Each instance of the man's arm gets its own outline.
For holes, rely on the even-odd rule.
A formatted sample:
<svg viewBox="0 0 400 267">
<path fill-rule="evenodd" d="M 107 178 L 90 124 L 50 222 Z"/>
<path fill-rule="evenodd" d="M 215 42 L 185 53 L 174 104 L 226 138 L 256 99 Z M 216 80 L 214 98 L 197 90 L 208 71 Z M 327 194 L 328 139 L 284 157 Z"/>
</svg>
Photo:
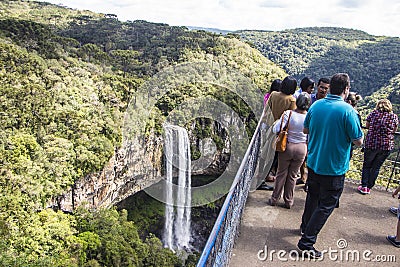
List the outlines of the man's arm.
<svg viewBox="0 0 400 267">
<path fill-rule="evenodd" d="M 303 128 L 303 133 L 305 134 L 309 134 L 309 129 L 307 128 Z"/>
</svg>

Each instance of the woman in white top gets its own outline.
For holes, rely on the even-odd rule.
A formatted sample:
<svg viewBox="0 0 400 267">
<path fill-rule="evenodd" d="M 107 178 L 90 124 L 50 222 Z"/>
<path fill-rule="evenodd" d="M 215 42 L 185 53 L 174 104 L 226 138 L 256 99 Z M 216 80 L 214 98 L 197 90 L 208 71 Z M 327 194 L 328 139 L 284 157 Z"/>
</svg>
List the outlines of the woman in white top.
<svg viewBox="0 0 400 267">
<path fill-rule="evenodd" d="M 290 209 L 293 204 L 293 198 L 294 190 L 299 171 L 307 153 L 307 135 L 303 133 L 303 124 L 309 107 L 311 103 L 311 99 L 309 94 L 303 92 L 297 97 L 296 104 L 297 108 L 294 111 L 288 110 L 282 114 L 284 126 L 287 124 L 290 112 L 291 114 L 289 122 L 286 151 L 278 153 L 278 165 L 274 189 L 271 197 L 268 201 L 269 205 L 275 206 L 280 198 L 283 190 L 284 207 Z M 274 133 L 278 133 L 280 130 L 282 119 L 278 119 L 272 128 Z"/>
</svg>

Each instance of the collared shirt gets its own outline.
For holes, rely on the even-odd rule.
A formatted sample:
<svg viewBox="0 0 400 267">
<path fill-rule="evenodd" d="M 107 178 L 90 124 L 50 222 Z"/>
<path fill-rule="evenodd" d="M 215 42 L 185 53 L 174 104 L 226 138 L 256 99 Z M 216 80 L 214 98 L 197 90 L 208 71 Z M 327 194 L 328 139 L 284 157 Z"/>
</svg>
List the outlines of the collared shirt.
<svg viewBox="0 0 400 267">
<path fill-rule="evenodd" d="M 298 96 L 303 92 L 301 88 L 296 91 L 295 92 L 293 95 L 293 97 L 297 99 Z"/>
<path fill-rule="evenodd" d="M 353 140 L 357 140 L 363 137 L 363 134 L 359 120 L 353 107 L 344 101 L 342 97 L 336 95 L 328 94 L 326 97 L 317 101 L 311 105 L 304 122 L 304 127 L 309 129 L 308 141 L 308 150 L 307 165 L 316 173 L 322 175 L 328 175 L 335 176 L 345 174 L 349 168 L 351 144 Z"/>
<path fill-rule="evenodd" d="M 311 103 L 312 105 L 315 101 L 319 100 L 317 98 L 317 93 L 313 93 L 312 95 L 311 93 Z"/>
<path fill-rule="evenodd" d="M 368 132 L 366 137 L 365 144 L 365 148 L 371 149 L 392 150 L 394 147 L 394 133 L 397 129 L 399 123 L 398 116 L 392 112 L 381 112 L 377 110 L 373 110 L 368 116 L 366 120 L 369 124 Z"/>
</svg>

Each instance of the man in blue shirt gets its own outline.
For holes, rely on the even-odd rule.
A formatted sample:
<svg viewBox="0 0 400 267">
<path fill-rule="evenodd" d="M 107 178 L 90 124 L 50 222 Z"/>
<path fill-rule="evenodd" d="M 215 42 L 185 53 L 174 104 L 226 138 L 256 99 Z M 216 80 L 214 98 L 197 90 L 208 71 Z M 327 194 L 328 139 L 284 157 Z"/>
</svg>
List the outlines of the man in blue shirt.
<svg viewBox="0 0 400 267">
<path fill-rule="evenodd" d="M 338 73 L 331 78 L 330 85 L 330 94 L 311 105 L 304 122 L 304 133 L 309 134 L 308 139 L 308 156 L 307 160 L 308 172 L 308 191 L 301 226 L 302 236 L 297 245 L 300 250 L 305 251 L 309 257 L 318 258 L 322 256 L 321 252 L 314 248 L 318 234 L 337 204 L 342 193 L 344 185 L 345 174 L 349 168 L 351 142 L 360 147 L 363 142 L 363 134 L 358 117 L 352 106 L 345 102 L 350 90 L 350 79 L 347 73 Z"/>
<path fill-rule="evenodd" d="M 327 78 L 323 77 L 319 79 L 317 86 L 317 92 L 312 94 L 311 95 L 311 102 L 312 104 L 317 100 L 325 98 L 328 92 L 330 84 L 330 82 L 329 78 Z"/>
</svg>

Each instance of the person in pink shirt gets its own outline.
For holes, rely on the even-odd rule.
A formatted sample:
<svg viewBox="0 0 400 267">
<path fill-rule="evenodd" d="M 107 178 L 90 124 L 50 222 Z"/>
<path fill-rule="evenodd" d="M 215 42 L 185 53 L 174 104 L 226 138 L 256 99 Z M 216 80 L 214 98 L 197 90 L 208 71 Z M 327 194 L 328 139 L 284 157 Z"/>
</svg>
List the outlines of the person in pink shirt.
<svg viewBox="0 0 400 267">
<path fill-rule="evenodd" d="M 272 83 L 270 87 L 269 93 L 265 94 L 264 99 L 264 106 L 265 106 L 268 99 L 272 92 L 277 91 L 275 92 L 279 92 L 281 87 L 282 80 L 278 79 L 275 79 Z"/>
</svg>

